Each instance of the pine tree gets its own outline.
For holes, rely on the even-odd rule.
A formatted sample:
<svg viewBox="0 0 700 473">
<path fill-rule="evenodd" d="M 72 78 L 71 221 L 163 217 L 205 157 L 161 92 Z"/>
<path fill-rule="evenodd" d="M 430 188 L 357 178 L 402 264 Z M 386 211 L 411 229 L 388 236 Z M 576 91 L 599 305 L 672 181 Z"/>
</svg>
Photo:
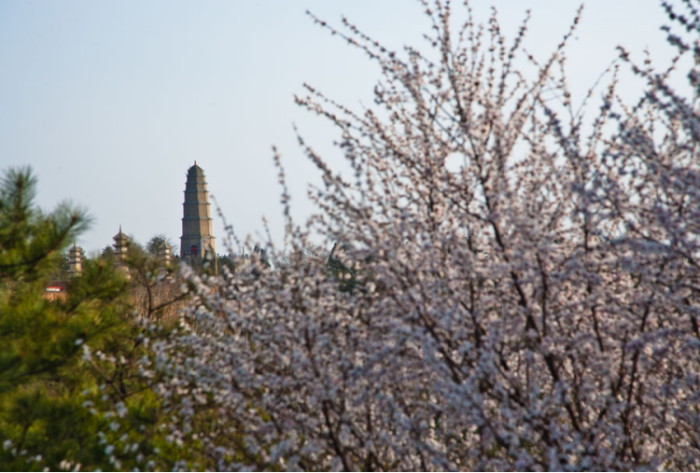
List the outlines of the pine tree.
<svg viewBox="0 0 700 473">
<path fill-rule="evenodd" d="M 60 266 L 66 249 L 90 222 L 84 210 L 62 203 L 52 213 L 44 213 L 33 204 L 37 182 L 28 168 L 6 171 L 0 191 L 0 443 L 0 468 L 12 470 L 71 469 L 171 469 L 182 456 L 179 448 L 167 445 L 157 428 L 161 423 L 161 403 L 150 388 L 151 380 L 139 372 L 140 363 L 150 356 L 149 339 L 160 329 L 150 328 L 133 316 L 128 296 L 128 282 L 120 271 L 105 259 L 85 260 L 81 276 L 68 282 L 66 297 L 51 301 L 44 297 L 45 286 Z"/>
</svg>

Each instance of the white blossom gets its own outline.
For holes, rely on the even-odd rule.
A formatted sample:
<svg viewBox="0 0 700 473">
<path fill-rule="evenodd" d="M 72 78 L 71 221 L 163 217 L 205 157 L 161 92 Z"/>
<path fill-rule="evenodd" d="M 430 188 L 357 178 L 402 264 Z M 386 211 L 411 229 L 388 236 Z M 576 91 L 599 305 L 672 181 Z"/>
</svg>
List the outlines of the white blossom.
<svg viewBox="0 0 700 473">
<path fill-rule="evenodd" d="M 564 71 L 567 42 L 574 32 L 579 18 L 549 59 L 530 59 L 533 71 L 515 70 L 528 23 L 507 43 L 494 14 L 483 29 L 470 20 L 455 34 L 444 2 L 424 2 L 434 26 L 425 51 L 409 47 L 401 54 L 373 41 L 346 19 L 342 33 L 314 17 L 319 25 L 346 39 L 380 66 L 383 76 L 375 91 L 375 108 L 356 111 L 335 102 L 308 84 L 297 104 L 328 119 L 338 129 L 340 149 L 350 166 L 352 181 L 336 172 L 299 136 L 299 144 L 321 173 L 323 186 L 308 193 L 319 210 L 304 227 L 292 221 L 284 171 L 276 154 L 287 226 L 284 250 L 269 243 L 265 249 L 272 268 L 256 255 L 222 278 L 200 277 L 184 265 L 183 274 L 193 286 L 193 301 L 183 315 L 182 332 L 157 346 L 156 366 L 143 371 L 149 377 L 165 374 L 156 391 L 174 405 L 163 429 L 175 446 L 189 434 L 200 406 L 216 408 L 216 428 L 195 432 L 207 454 L 222 469 L 297 468 L 307 470 L 563 470 L 700 469 L 700 381 L 700 311 L 700 115 L 697 86 L 687 100 L 671 88 L 669 76 L 636 65 L 623 50 L 619 64 L 628 66 L 647 88 L 646 96 L 631 107 L 620 100 L 615 70 L 596 114 L 588 122 L 573 106 Z M 330 254 L 323 254 L 312 233 L 337 242 Z M 454 155 L 464 163 L 457 172 L 445 164 Z M 699 21 L 687 33 L 700 35 Z M 698 62 L 687 77 L 697 78 Z"/>
</svg>

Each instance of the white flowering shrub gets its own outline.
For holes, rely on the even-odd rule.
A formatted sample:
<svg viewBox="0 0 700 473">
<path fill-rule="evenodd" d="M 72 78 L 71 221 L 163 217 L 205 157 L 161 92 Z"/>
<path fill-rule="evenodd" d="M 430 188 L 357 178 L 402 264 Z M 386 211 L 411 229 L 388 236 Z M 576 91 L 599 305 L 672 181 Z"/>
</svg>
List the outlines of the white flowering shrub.
<svg viewBox="0 0 700 473">
<path fill-rule="evenodd" d="M 432 23 L 427 52 L 408 47 L 402 52 L 387 50 L 347 21 L 339 32 L 316 18 L 315 22 L 364 51 L 382 70 L 375 92 L 376 107 L 357 113 L 327 98 L 311 87 L 296 102 L 338 126 L 338 144 L 355 174 L 341 178 L 300 138 L 301 145 L 322 173 L 324 187 L 310 192 L 319 209 L 306 226 L 296 226 L 290 216 L 285 192 L 289 253 L 307 257 L 285 257 L 269 244 L 270 269 L 254 255 L 246 265 L 219 278 L 189 275 L 197 296 L 184 316 L 185 332 L 159 345 L 159 366 L 169 377 L 160 389 L 170 401 L 172 438 L 194 438 L 213 468 L 391 470 L 608 470 L 649 469 L 697 470 L 700 466 L 700 237 L 700 20 L 697 1 L 688 0 L 675 8 L 665 5 L 673 24 L 667 36 L 691 70 L 656 71 L 648 62 L 638 67 L 625 50 L 617 67 L 630 67 L 646 87 L 638 103 L 625 104 L 617 97 L 618 79 L 612 79 L 597 110 L 588 105 L 588 121 L 575 112 L 563 72 L 566 43 L 578 21 L 546 62 L 530 59 L 535 75 L 516 69 L 528 23 L 509 41 L 504 38 L 494 15 L 483 28 L 469 19 L 459 31 L 451 32 L 450 4 L 422 2 Z M 316 233 L 342 243 L 331 258 L 314 258 L 309 235 Z M 681 95 L 668 84 L 676 74 L 687 76 L 689 94 Z M 547 101 L 553 87 L 561 101 Z"/>
</svg>

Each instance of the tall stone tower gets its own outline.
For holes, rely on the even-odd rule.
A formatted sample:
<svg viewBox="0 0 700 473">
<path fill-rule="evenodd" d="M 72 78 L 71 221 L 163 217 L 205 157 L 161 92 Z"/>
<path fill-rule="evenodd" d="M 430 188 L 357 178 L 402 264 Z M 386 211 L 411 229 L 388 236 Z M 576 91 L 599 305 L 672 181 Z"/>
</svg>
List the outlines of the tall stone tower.
<svg viewBox="0 0 700 473">
<path fill-rule="evenodd" d="M 196 160 L 194 165 L 188 169 L 186 187 L 184 193 L 181 246 L 180 255 L 182 260 L 194 265 L 199 265 L 206 258 L 210 256 L 216 259 L 215 246 L 215 238 L 212 234 L 212 220 L 210 213 L 209 195 L 205 178 L 204 171 L 197 165 Z"/>
</svg>

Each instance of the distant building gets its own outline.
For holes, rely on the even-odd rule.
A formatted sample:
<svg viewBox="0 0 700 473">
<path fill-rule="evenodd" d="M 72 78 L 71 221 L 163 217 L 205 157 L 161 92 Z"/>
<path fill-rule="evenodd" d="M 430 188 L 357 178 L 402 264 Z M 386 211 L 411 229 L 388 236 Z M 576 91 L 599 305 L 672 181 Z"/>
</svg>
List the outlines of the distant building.
<svg viewBox="0 0 700 473">
<path fill-rule="evenodd" d="M 212 220 L 210 213 L 209 195 L 203 169 L 197 165 L 196 160 L 194 165 L 188 169 L 183 207 L 182 232 L 180 251 L 181 260 L 187 262 L 193 266 L 200 266 L 204 260 L 211 258 L 216 261 L 215 240 L 212 231 Z"/>
<path fill-rule="evenodd" d="M 165 267 L 169 265 L 172 259 L 171 246 L 164 240 L 159 246 L 157 250 L 157 258 L 160 263 Z"/>
<path fill-rule="evenodd" d="M 197 165 L 195 160 L 195 164 L 188 169 L 184 196 L 180 256 L 181 260 L 194 267 L 201 267 L 205 261 L 211 261 L 214 267 L 218 272 L 217 258 L 215 250 L 215 238 L 212 231 L 212 219 L 210 213 L 209 195 L 203 169 Z M 131 243 L 129 237 L 124 233 L 120 224 L 119 231 L 113 238 L 112 249 L 106 248 L 114 258 L 115 265 L 129 278 L 129 269 L 127 265 L 127 257 Z M 68 250 L 68 278 L 72 279 L 80 276 L 85 258 L 84 251 L 75 244 Z M 172 254 L 170 245 L 164 240 L 156 250 L 155 257 L 164 270 L 178 258 Z M 57 294 L 65 295 L 67 285 L 65 281 L 52 281 L 50 287 L 46 287 L 46 297 L 56 299 Z"/>
<path fill-rule="evenodd" d="M 82 264 L 84 257 L 84 250 L 79 247 L 75 244 L 69 249 L 68 254 L 68 260 L 69 265 L 68 274 L 69 278 L 75 278 L 80 276 L 82 272 Z"/>
<path fill-rule="evenodd" d="M 128 250 L 129 244 L 129 239 L 123 232 L 120 224 L 119 233 L 113 237 L 114 242 L 113 246 L 114 250 L 114 255 L 116 262 L 117 266 L 123 266 L 124 262 L 127 257 Z"/>
<path fill-rule="evenodd" d="M 84 258 L 84 250 L 75 244 L 68 250 L 68 267 L 66 273 L 60 272 L 56 274 L 49 280 L 44 288 L 43 298 L 52 301 L 65 300 L 67 296 L 68 279 L 74 279 L 78 277 L 82 274 L 82 265 Z"/>
<path fill-rule="evenodd" d="M 52 301 L 61 300 L 65 300 L 67 296 L 66 288 L 68 282 L 59 280 L 52 280 L 47 285 L 44 290 L 43 298 Z"/>
</svg>

